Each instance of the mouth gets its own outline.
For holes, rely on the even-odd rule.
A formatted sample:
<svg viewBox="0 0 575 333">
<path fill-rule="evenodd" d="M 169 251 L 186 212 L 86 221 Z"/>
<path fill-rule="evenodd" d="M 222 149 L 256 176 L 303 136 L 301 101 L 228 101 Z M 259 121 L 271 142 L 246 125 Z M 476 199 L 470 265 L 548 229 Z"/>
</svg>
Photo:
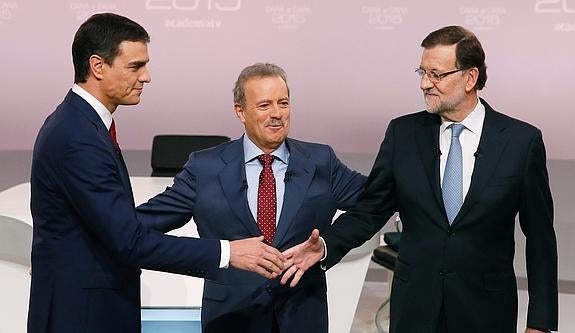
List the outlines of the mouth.
<svg viewBox="0 0 575 333">
<path fill-rule="evenodd" d="M 276 121 L 266 124 L 267 129 L 268 128 L 275 129 L 279 129 L 284 127 L 284 125 L 282 121 Z"/>
</svg>

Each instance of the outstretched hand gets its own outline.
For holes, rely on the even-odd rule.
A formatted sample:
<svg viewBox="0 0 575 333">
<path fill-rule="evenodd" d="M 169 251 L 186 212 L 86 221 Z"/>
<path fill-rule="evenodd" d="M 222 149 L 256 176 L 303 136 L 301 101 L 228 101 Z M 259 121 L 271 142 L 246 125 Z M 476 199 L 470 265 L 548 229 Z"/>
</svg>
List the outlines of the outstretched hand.
<svg viewBox="0 0 575 333">
<path fill-rule="evenodd" d="M 280 283 L 284 286 L 291 278 L 290 287 L 295 287 L 305 272 L 311 267 L 321 260 L 324 255 L 324 246 L 323 242 L 319 237 L 319 229 L 314 229 L 308 239 L 304 242 L 292 247 L 289 249 L 283 252 L 283 254 L 287 259 L 285 266 L 287 268 L 282 277 Z"/>
<path fill-rule="evenodd" d="M 260 236 L 240 240 L 230 241 L 230 266 L 240 269 L 254 272 L 266 278 L 271 279 L 278 277 L 284 269 L 285 256 L 276 249 L 268 245 L 263 242 L 264 236 Z"/>
</svg>

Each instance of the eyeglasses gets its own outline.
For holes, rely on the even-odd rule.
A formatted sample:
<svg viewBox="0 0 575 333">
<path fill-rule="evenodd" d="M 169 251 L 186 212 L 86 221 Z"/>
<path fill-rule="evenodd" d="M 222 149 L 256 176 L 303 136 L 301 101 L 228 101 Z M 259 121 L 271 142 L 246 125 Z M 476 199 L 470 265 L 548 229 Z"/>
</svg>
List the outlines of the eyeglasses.
<svg viewBox="0 0 575 333">
<path fill-rule="evenodd" d="M 438 83 L 444 78 L 452 74 L 462 71 L 466 70 L 466 68 L 462 68 L 442 73 L 437 73 L 433 71 L 427 71 L 421 68 L 416 68 L 414 73 L 417 73 L 422 80 L 425 75 L 426 75 L 431 82 L 435 84 Z"/>
</svg>

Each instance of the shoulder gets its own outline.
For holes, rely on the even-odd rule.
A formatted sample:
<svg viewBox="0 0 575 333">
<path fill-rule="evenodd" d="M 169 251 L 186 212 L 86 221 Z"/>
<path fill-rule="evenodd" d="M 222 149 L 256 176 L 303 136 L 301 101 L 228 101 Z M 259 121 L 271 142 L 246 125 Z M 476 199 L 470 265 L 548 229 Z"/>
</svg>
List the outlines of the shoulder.
<svg viewBox="0 0 575 333">
<path fill-rule="evenodd" d="M 485 112 L 486 110 L 484 125 L 495 128 L 501 131 L 508 131 L 514 135 L 518 135 L 535 136 L 540 135 L 541 132 L 539 128 L 527 122 L 510 116 L 496 110 L 491 107 L 487 102 L 482 99 L 482 102 L 485 106 Z"/>
<path fill-rule="evenodd" d="M 311 142 L 304 141 L 291 138 L 286 138 L 286 144 L 290 150 L 290 154 L 296 153 L 300 153 L 305 155 L 309 157 L 316 154 L 334 154 L 334 151 L 332 147 L 326 144 Z"/>
</svg>

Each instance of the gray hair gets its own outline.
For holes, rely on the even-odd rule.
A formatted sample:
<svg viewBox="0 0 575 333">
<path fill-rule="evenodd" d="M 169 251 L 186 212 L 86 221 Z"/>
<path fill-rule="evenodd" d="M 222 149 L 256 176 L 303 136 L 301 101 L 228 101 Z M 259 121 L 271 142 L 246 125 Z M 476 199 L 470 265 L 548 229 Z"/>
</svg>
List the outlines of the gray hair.
<svg viewBox="0 0 575 333">
<path fill-rule="evenodd" d="M 287 83 L 287 76 L 284 70 L 280 67 L 274 64 L 268 63 L 257 63 L 243 69 L 240 74 L 235 84 L 233 89 L 234 99 L 234 104 L 238 104 L 242 107 L 246 107 L 245 86 L 245 82 L 254 77 L 279 77 L 285 82 L 289 98 L 289 87 Z"/>
</svg>

